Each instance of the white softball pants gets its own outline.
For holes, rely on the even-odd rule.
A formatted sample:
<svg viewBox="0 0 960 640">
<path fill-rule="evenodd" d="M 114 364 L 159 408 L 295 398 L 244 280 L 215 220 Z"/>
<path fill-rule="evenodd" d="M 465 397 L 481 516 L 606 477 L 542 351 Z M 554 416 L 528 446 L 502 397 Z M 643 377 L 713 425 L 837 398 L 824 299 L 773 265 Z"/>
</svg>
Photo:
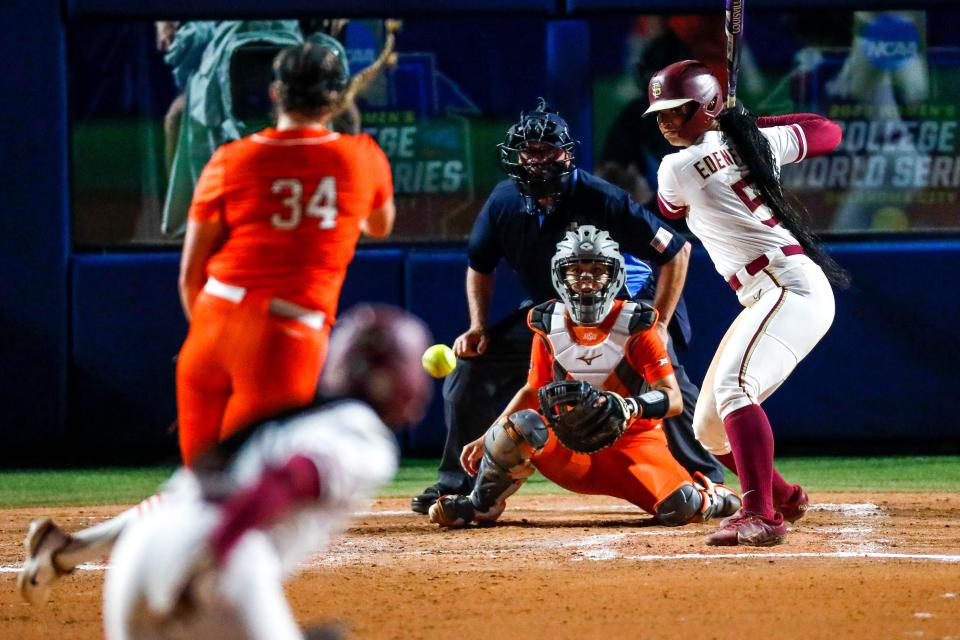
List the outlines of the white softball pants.
<svg viewBox="0 0 960 640">
<path fill-rule="evenodd" d="M 729 453 L 730 449 L 722 419 L 734 411 L 750 404 L 760 404 L 776 390 L 826 333 L 834 318 L 835 304 L 832 289 L 821 269 L 806 256 L 798 255 L 785 259 L 781 265 L 767 267 L 737 292 L 740 302 L 745 306 L 724 335 L 705 376 L 695 410 L 693 424 L 696 437 L 708 451 L 717 455 Z"/>
</svg>

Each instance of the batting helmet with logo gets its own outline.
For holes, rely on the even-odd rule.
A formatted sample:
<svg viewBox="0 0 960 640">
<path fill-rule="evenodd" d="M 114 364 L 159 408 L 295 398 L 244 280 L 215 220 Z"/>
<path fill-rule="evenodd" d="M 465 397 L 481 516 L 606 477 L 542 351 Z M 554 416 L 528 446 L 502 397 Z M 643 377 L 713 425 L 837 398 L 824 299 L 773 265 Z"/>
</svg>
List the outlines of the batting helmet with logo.
<svg viewBox="0 0 960 640">
<path fill-rule="evenodd" d="M 695 60 L 684 60 L 670 65 L 656 73 L 651 79 L 648 86 L 648 95 L 650 106 L 644 114 L 645 116 L 659 111 L 675 108 L 689 102 L 695 102 L 698 106 L 678 132 L 681 138 L 691 141 L 698 139 L 710 126 L 712 122 L 723 109 L 722 91 L 718 81 L 705 65 Z"/>
</svg>

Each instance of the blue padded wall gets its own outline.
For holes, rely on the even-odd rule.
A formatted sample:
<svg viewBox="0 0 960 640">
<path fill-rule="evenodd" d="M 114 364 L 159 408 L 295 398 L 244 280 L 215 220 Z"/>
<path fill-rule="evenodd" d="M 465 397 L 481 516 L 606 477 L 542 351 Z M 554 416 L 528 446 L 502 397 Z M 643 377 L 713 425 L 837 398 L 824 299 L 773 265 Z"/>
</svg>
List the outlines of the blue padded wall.
<svg viewBox="0 0 960 640">
<path fill-rule="evenodd" d="M 781 439 L 823 439 L 823 453 L 830 453 L 830 439 L 876 442 L 892 438 L 914 438 L 934 442 L 955 440 L 954 417 L 960 413 L 960 371 L 951 355 L 960 353 L 960 340 L 954 327 L 960 315 L 960 303 L 951 285 L 960 278 L 960 241 L 834 245 L 834 256 L 853 273 L 855 288 L 837 294 L 837 317 L 828 335 L 765 405 Z M 175 253 L 76 257 L 72 269 L 71 438 L 105 449 L 150 449 L 160 454 L 175 451 L 175 440 L 165 431 L 175 415 L 172 359 L 186 334 L 175 287 L 178 257 Z M 427 321 L 436 341 L 448 344 L 469 325 L 464 288 L 466 257 L 461 247 L 359 250 L 343 289 L 342 311 L 363 300 L 403 305 Z M 721 336 L 740 309 L 735 298 L 700 247 L 693 252 L 685 293 L 695 334 L 691 349 L 680 355 L 695 382 L 700 382 Z M 439 380 L 434 400 L 424 421 L 402 439 L 405 453 L 437 455 L 445 437 Z M 498 269 L 491 321 L 495 321 L 518 306 L 525 295 L 508 267 Z"/>
<path fill-rule="evenodd" d="M 437 250 L 422 249 L 411 251 L 406 264 L 406 308 L 424 319 L 432 331 L 436 342 L 451 345 L 456 337 L 469 327 L 469 318 L 465 290 L 465 279 L 467 264 L 465 252 L 461 249 Z M 441 388 L 443 381 L 436 381 L 434 396 L 424 420 L 407 434 L 407 450 L 421 454 L 436 455 L 442 448 L 445 436 Z M 525 293 L 510 268 L 502 262 L 496 273 L 494 296 L 489 318 L 491 324 L 518 307 L 525 297 Z"/>
<path fill-rule="evenodd" d="M 37 2 L 14 0 L 0 4 L 0 24 L 6 25 L 0 43 L 0 59 L 4 60 L 4 88 L 0 94 L 0 165 L 4 168 L 0 183 L 0 191 L 3 195 L 3 214 L 0 218 L 0 328 L 4 338 L 0 352 L 4 374 L 0 392 L 3 419 L 0 425 L 1 461 L 9 463 L 12 447 L 55 441 L 64 435 L 67 355 L 67 172 L 66 78 L 64 64 L 64 30 L 60 19 L 59 4 L 52 0 Z"/>
<path fill-rule="evenodd" d="M 444 251 L 412 251 L 407 260 L 405 276 L 406 307 L 425 321 L 433 334 L 435 342 L 451 345 L 453 341 L 469 324 L 467 306 L 464 290 L 465 274 L 467 263 L 463 250 Z M 441 451 L 445 435 L 443 424 L 442 381 L 434 382 L 434 395 L 424 420 L 407 434 L 407 445 L 409 449 L 420 452 Z"/>
<path fill-rule="evenodd" d="M 72 262 L 72 334 L 70 395 L 71 399 L 70 423 L 71 439 L 102 451 L 151 451 L 172 455 L 176 454 L 176 437 L 168 431 L 176 416 L 175 393 L 175 357 L 186 335 L 186 322 L 180 307 L 177 290 L 179 253 L 77 256 Z"/>
<path fill-rule="evenodd" d="M 399 249 L 359 249 L 350 266 L 342 290 L 338 316 L 359 301 L 387 303 L 398 306 L 404 306 L 404 264 L 406 252 Z"/>
<path fill-rule="evenodd" d="M 95 450 L 152 452 L 159 457 L 176 454 L 176 438 L 168 430 L 176 416 L 174 359 L 186 335 L 186 323 L 181 310 L 177 290 L 179 253 L 80 255 L 72 260 L 72 275 L 70 410 L 70 440 Z M 403 306 L 404 268 L 405 252 L 400 250 L 360 249 L 349 270 L 340 306 L 343 311 L 360 301 L 383 302 Z"/>
</svg>

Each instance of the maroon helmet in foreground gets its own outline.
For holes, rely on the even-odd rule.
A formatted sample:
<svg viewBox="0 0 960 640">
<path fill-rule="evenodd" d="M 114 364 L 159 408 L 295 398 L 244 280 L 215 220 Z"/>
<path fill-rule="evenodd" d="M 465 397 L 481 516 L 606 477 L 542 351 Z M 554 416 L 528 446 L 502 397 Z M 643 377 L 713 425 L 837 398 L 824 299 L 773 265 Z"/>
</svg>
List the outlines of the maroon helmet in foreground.
<svg viewBox="0 0 960 640">
<path fill-rule="evenodd" d="M 398 427 L 421 419 L 432 394 L 433 384 L 422 367 L 421 356 L 432 341 L 429 331 L 421 320 L 401 309 L 386 305 L 362 305 L 353 308 L 339 319 L 331 337 L 328 354 L 319 386 L 322 395 L 343 395 L 366 401 L 388 425 Z"/>
<path fill-rule="evenodd" d="M 648 86 L 648 96 L 650 104 L 644 115 L 674 108 L 689 102 L 696 102 L 698 107 L 678 132 L 679 136 L 686 140 L 693 141 L 698 139 L 707 129 L 724 107 L 720 84 L 706 66 L 695 60 L 684 60 L 670 65 L 656 73 L 651 79 Z"/>
</svg>

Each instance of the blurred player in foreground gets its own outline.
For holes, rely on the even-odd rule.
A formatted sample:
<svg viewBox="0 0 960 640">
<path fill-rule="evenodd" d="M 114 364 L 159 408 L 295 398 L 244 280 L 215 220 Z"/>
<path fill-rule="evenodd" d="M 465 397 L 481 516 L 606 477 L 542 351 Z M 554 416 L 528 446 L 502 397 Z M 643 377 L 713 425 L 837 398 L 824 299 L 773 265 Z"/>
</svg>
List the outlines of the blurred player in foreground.
<svg viewBox="0 0 960 640">
<path fill-rule="evenodd" d="M 650 113 L 656 113 L 662 135 L 681 150 L 664 158 L 658 172 L 658 203 L 664 216 L 686 219 L 689 229 L 701 239 L 715 266 L 745 307 L 723 337 L 706 375 L 695 410 L 694 429 L 702 444 L 740 477 L 744 508 L 707 537 L 707 544 L 768 546 L 784 542 L 787 520 L 793 522 L 804 514 L 809 499 L 801 487 L 787 483 L 774 468 L 774 439 L 770 423 L 760 403 L 772 394 L 825 334 L 836 312 L 830 280 L 845 286 L 849 276 L 821 249 L 798 208 L 785 198 L 779 179 L 779 166 L 831 152 L 841 141 L 841 127 L 820 115 L 806 114 L 755 118 L 739 106 L 722 113 L 723 99 L 718 81 L 700 62 L 689 60 L 672 64 L 656 74 L 649 83 Z"/>
<path fill-rule="evenodd" d="M 275 80 L 269 90 L 277 112 L 277 126 L 219 147 L 205 168 L 195 189 L 184 242 L 179 283 L 181 300 L 191 328 L 177 360 L 177 395 L 180 447 L 184 463 L 189 466 L 207 449 L 263 416 L 309 403 L 315 391 L 346 271 L 361 232 L 380 238 L 391 233 L 395 215 L 390 167 L 385 155 L 369 135 L 342 135 L 329 130 L 326 123 L 342 106 L 350 77 L 342 49 L 311 42 L 283 50 L 274 61 Z"/>
<path fill-rule="evenodd" d="M 328 365 L 320 382 L 319 399 L 309 407 L 270 418 L 203 455 L 193 467 L 180 469 L 168 482 L 165 502 L 129 525 L 122 533 L 111 556 L 104 591 L 104 615 L 107 640 L 178 638 L 279 640 L 321 637 L 300 631 L 284 597 L 282 582 L 296 572 L 299 564 L 341 531 L 352 513 L 393 476 L 399 458 L 392 431 L 421 418 L 433 386 L 420 365 L 421 353 L 432 341 L 422 322 L 401 310 L 384 306 L 359 306 L 344 316 L 332 336 Z"/>
<path fill-rule="evenodd" d="M 473 521 L 494 521 L 503 513 L 505 502 L 536 469 L 560 486 L 577 493 L 608 495 L 626 500 L 654 515 L 661 524 L 676 526 L 731 515 L 741 506 L 736 493 L 696 472 L 692 477 L 670 454 L 661 421 L 682 411 L 682 397 L 665 345 L 656 328 L 657 311 L 648 304 L 615 299 L 625 279 L 625 260 L 608 233 L 588 224 L 566 234 L 552 260 L 553 284 L 562 301 L 552 300 L 532 308 L 527 319 L 534 334 L 528 380 L 485 434 L 462 449 L 461 462 L 466 471 L 477 478 L 471 495 L 443 495 L 429 510 L 431 520 L 443 527 L 461 527 Z"/>
</svg>

